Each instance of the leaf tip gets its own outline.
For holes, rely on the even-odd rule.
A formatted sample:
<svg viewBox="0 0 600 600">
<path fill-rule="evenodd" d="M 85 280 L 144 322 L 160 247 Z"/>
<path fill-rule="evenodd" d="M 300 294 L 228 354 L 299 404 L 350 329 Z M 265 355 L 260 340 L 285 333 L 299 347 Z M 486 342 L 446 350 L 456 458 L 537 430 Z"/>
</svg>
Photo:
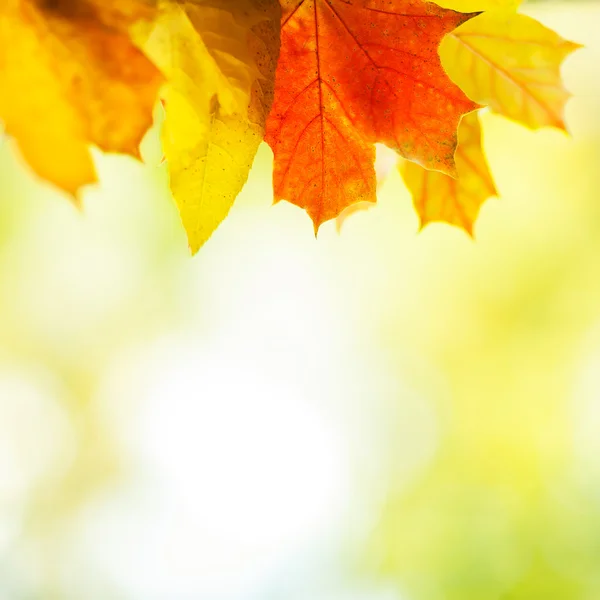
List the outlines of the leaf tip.
<svg viewBox="0 0 600 600">
<path fill-rule="evenodd" d="M 479 16 L 485 12 L 480 10 L 478 11 L 474 11 L 466 13 L 461 13 L 465 16 L 464 17 L 461 21 L 461 23 L 463 23 L 478 16 Z"/>
<path fill-rule="evenodd" d="M 458 170 L 454 158 L 453 160 L 444 165 L 444 169 L 439 171 L 449 176 L 453 179 L 458 180 L 459 176 Z"/>
<path fill-rule="evenodd" d="M 194 232 L 187 231 L 187 247 L 190 257 L 196 255 L 208 239 L 193 233 Z"/>
<path fill-rule="evenodd" d="M 476 237 L 474 231 L 474 226 L 475 220 L 472 222 L 464 222 L 460 223 L 451 222 L 442 218 L 430 218 L 421 216 L 419 222 L 417 233 L 421 234 L 427 225 L 434 223 L 438 223 L 453 227 L 454 228 L 464 232 L 472 242 L 476 242 Z"/>
<path fill-rule="evenodd" d="M 576 51 L 581 49 L 585 49 L 587 47 L 583 44 L 580 44 L 580 43 L 567 40 L 564 45 L 565 45 L 565 49 L 568 54 L 569 54 Z"/>
<path fill-rule="evenodd" d="M 83 199 L 83 185 L 73 190 L 65 190 L 72 204 L 79 214 L 83 214 L 84 210 Z M 95 179 L 84 185 L 92 185 L 97 183 L 97 179 Z"/>
<path fill-rule="evenodd" d="M 458 227 L 461 229 L 467 234 L 470 240 L 474 242 L 475 240 L 474 227 L 474 223 L 465 223 Z"/>
</svg>

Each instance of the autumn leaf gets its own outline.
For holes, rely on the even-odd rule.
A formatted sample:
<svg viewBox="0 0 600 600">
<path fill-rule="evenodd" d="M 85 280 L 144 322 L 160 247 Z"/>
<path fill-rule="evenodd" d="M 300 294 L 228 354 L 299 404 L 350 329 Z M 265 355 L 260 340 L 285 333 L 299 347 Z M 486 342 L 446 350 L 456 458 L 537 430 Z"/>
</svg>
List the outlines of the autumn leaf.
<svg viewBox="0 0 600 600">
<path fill-rule="evenodd" d="M 395 169 L 398 163 L 398 155 L 387 147 L 379 144 L 376 148 L 375 170 L 377 194 L 386 180 L 391 171 Z M 365 212 L 375 207 L 376 203 L 364 201 L 352 204 L 344 209 L 335 219 L 336 231 L 340 233 L 346 220 L 354 216 L 355 214 Z"/>
<path fill-rule="evenodd" d="M 443 64 L 452 78 L 473 100 L 489 104 L 495 111 L 533 128 L 550 125 L 564 129 L 564 107 L 569 95 L 563 87 L 560 77 L 560 65 L 565 57 L 579 46 L 563 39 L 534 20 L 510 10 L 502 10 L 480 15 L 453 31 L 442 43 L 440 49 Z M 461 227 L 471 234 L 473 225 L 482 203 L 496 192 L 481 146 L 481 137 L 478 119 L 475 115 L 466 115 L 461 123 L 456 157 L 458 177 L 457 181 L 440 173 L 428 172 L 417 165 L 402 161 L 398 167 L 412 195 L 422 226 L 432 221 L 444 221 Z M 519 4 L 508 0 L 488 0 L 486 4 L 507 6 Z M 454 8 L 472 4 L 472 0 L 447 0 Z"/>
<path fill-rule="evenodd" d="M 82 185 L 95 181 L 96 177 L 88 146 L 93 143 L 103 150 L 127 153 L 137 157 L 139 142 L 152 121 L 152 111 L 162 79 L 160 73 L 131 41 L 127 32 L 138 20 L 152 16 L 152 5 L 142 0 L 129 0 L 125 3 L 94 0 L 57 0 L 50 2 L 39 0 L 2 0 L 0 11 L 0 116 L 7 132 L 15 138 L 23 156 L 38 175 L 72 194 L 76 193 Z"/>
<path fill-rule="evenodd" d="M 274 151 L 274 191 L 276 200 L 285 199 L 306 209 L 317 228 L 323 222 L 334 217 L 353 202 L 375 201 L 374 142 L 381 142 L 429 168 L 453 173 L 457 126 L 461 116 L 477 107 L 448 79 L 441 66 L 437 48 L 444 35 L 473 16 L 449 11 L 419 0 L 282 0 L 281 56 L 277 70 L 274 105 L 268 121 L 266 139 Z"/>
<path fill-rule="evenodd" d="M 507 10 L 482 14 L 459 27 L 442 42 L 440 49 L 443 64 L 449 75 L 473 101 L 488 105 L 496 112 L 519 122 L 533 129 L 551 125 L 565 130 L 564 115 L 565 104 L 570 95 L 564 88 L 560 76 L 560 66 L 565 57 L 581 46 L 564 39 L 532 18 Z"/>
<path fill-rule="evenodd" d="M 197 251 L 226 216 L 246 181 L 259 144 L 264 138 L 274 150 L 274 201 L 285 199 L 307 210 L 317 230 L 321 223 L 339 215 L 338 225 L 351 213 L 376 201 L 375 143 L 381 143 L 404 157 L 400 167 L 415 200 L 423 224 L 442 219 L 470 231 L 480 206 L 495 190 L 481 147 L 478 117 L 468 114 L 483 105 L 534 128 L 549 125 L 564 128 L 564 105 L 569 96 L 560 79 L 560 65 L 577 46 L 515 10 L 521 0 L 439 0 L 439 5 L 419 0 L 138 0 L 3 0 L 0 6 L 0 119 L 36 173 L 75 195 L 82 185 L 96 180 L 89 145 L 138 156 L 138 144 L 150 123 L 159 88 L 166 116 L 161 139 L 171 185 L 192 252 Z"/>
<path fill-rule="evenodd" d="M 258 147 L 264 137 L 266 117 L 272 102 L 275 69 L 279 50 L 280 9 L 277 0 L 242 0 L 234 3 L 223 0 L 189 0 L 180 2 L 167 1 L 160 4 L 160 14 L 142 45 L 169 79 L 164 94 L 166 117 L 162 136 L 164 156 L 168 163 L 171 188 L 187 233 L 190 249 L 195 253 L 227 215 L 236 197 L 246 181 Z"/>
<path fill-rule="evenodd" d="M 481 130 L 478 113 L 472 113 L 463 117 L 458 131 L 459 141 L 455 157 L 458 177 L 454 178 L 443 173 L 427 170 L 413 162 L 401 160 L 399 164 L 399 170 L 413 198 L 415 208 L 420 218 L 421 228 L 432 221 L 443 221 L 460 227 L 472 235 L 474 222 L 481 206 L 489 197 L 498 195 L 481 145 Z"/>
</svg>

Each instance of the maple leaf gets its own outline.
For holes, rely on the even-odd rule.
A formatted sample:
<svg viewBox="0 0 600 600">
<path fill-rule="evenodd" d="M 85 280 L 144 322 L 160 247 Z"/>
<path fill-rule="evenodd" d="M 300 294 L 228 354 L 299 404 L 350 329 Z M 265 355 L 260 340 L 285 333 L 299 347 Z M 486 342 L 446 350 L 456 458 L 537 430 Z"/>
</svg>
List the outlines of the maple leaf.
<svg viewBox="0 0 600 600">
<path fill-rule="evenodd" d="M 124 3 L 95 0 L 1 0 L 0 10 L 0 118 L 4 123 L 7 132 L 15 138 L 23 156 L 37 174 L 74 195 L 82 185 L 95 181 L 96 175 L 89 151 L 89 144 L 95 144 L 103 150 L 128 153 L 137 156 L 139 142 L 152 121 L 152 111 L 162 79 L 160 73 L 131 41 L 126 30 L 138 20 L 152 16 L 152 5 L 142 0 L 128 0 Z"/>
<path fill-rule="evenodd" d="M 459 140 L 455 157 L 458 177 L 454 178 L 443 173 L 427 170 L 413 162 L 401 160 L 398 167 L 407 187 L 412 195 L 415 208 L 419 215 L 422 227 L 433 221 L 443 221 L 461 227 L 471 235 L 474 222 L 484 201 L 497 193 L 481 144 L 481 128 L 478 114 L 474 112 L 463 117 L 458 132 Z"/>
<path fill-rule="evenodd" d="M 169 79 L 164 91 L 165 121 L 162 138 L 164 155 L 169 169 L 171 188 L 187 233 L 190 250 L 195 253 L 227 215 L 236 197 L 245 183 L 259 145 L 264 137 L 266 118 L 272 102 L 275 71 L 279 49 L 280 8 L 277 0 L 242 0 L 234 3 L 223 0 L 189 0 L 161 3 L 159 16 L 141 45 Z"/>
<path fill-rule="evenodd" d="M 473 16 L 443 9 L 433 4 L 418 0 L 282 0 L 281 56 L 276 75 L 275 100 L 267 125 L 266 140 L 274 151 L 274 191 L 276 200 L 285 199 L 306 209 L 317 228 L 323 222 L 335 216 L 352 202 L 375 201 L 374 142 L 381 142 L 427 167 L 453 173 L 456 132 L 460 117 L 477 107 L 448 79 L 440 64 L 438 46 L 444 35 Z"/>
<path fill-rule="evenodd" d="M 506 9 L 518 5 L 518 0 L 486 0 L 490 7 L 503 5 L 504 9 L 480 15 L 449 34 L 440 47 L 442 62 L 451 77 L 475 101 L 489 104 L 493 110 L 533 128 L 549 125 L 564 129 L 564 107 L 569 94 L 562 85 L 560 77 L 560 66 L 565 57 L 579 46 L 562 38 L 533 19 Z M 431 221 L 444 221 L 462 227 L 470 234 L 481 204 L 490 196 L 497 195 L 482 151 L 479 121 L 473 114 L 464 117 L 459 130 L 459 143 L 456 156 L 458 181 L 437 173 L 427 172 L 417 165 L 403 162 L 398 166 L 412 195 L 422 226 Z M 471 7 L 476 0 L 447 0 L 453 8 Z"/>
<path fill-rule="evenodd" d="M 566 41 L 534 20 L 514 12 L 521 0 L 438 0 L 441 6 L 422 0 L 136 0 L 4 0 L 0 6 L 0 88 L 0 118 L 35 172 L 73 194 L 96 178 L 88 146 L 138 155 L 138 143 L 150 124 L 159 86 L 166 117 L 161 139 L 173 191 L 192 251 L 196 252 L 225 217 L 245 182 L 263 136 L 274 150 L 274 201 L 285 199 L 306 209 L 317 229 L 323 221 L 375 202 L 374 143 L 381 142 L 405 158 L 399 167 L 415 199 L 422 223 L 442 219 L 470 231 L 483 200 L 496 193 L 483 153 L 478 116 L 469 114 L 483 104 L 532 128 L 548 125 L 564 128 L 564 105 L 570 94 L 563 88 L 559 72 L 563 59 L 580 45 Z"/>
<path fill-rule="evenodd" d="M 533 19 L 510 10 L 501 10 L 482 14 L 463 25 L 447 36 L 440 46 L 440 53 L 443 64 L 449 75 L 471 99 L 482 104 L 487 104 L 496 112 L 519 122 L 533 129 L 551 125 L 565 130 L 564 115 L 565 104 L 570 95 L 563 87 L 560 75 L 560 66 L 566 56 L 582 46 L 565 40 L 554 32 Z"/>
<path fill-rule="evenodd" d="M 379 149 L 376 145 L 375 173 L 377 193 L 379 193 L 380 188 L 386 180 L 389 174 L 398 165 L 398 156 L 395 152 L 384 146 L 379 145 Z M 372 202 L 364 201 L 352 204 L 345 208 L 335 219 L 336 231 L 340 233 L 345 222 L 356 214 L 368 211 L 377 205 Z"/>
</svg>

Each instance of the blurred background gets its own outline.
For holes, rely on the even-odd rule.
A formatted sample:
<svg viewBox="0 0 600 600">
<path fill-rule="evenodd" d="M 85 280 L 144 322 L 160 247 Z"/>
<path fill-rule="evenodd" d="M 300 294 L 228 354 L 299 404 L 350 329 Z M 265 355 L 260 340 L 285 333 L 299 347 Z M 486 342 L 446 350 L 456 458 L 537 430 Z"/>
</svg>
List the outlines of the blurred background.
<svg viewBox="0 0 600 600">
<path fill-rule="evenodd" d="M 145 166 L 126 157 L 96 155 L 101 185 L 87 189 L 81 213 L 60 193 L 33 177 L 8 140 L 0 139 L 0 600 L 598 600 L 600 596 L 600 116 L 600 3 L 571 1 L 526 3 L 523 11 L 587 47 L 568 58 L 562 71 L 573 97 L 566 113 L 572 137 L 551 129 L 534 133 L 495 115 L 483 114 L 485 146 L 501 197 L 485 203 L 472 241 L 461 230 L 437 223 L 421 231 L 408 194 L 394 169 L 381 185 L 378 206 L 348 216 L 338 233 L 334 221 L 323 226 L 316 242 L 306 213 L 284 202 L 271 207 L 271 151 L 263 145 L 248 183 L 227 220 L 197 256 L 190 258 L 160 160 L 157 125 L 143 141 Z"/>
</svg>

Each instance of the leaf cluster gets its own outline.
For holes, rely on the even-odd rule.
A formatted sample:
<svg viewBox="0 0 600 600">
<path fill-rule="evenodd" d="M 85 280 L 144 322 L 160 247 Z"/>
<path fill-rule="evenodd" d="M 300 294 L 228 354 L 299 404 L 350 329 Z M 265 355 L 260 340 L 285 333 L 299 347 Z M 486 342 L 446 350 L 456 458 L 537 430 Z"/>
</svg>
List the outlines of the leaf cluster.
<svg viewBox="0 0 600 600">
<path fill-rule="evenodd" d="M 37 174 L 77 199 L 82 186 L 97 181 L 89 146 L 139 157 L 138 145 L 152 121 L 153 108 L 159 99 L 165 110 L 162 145 L 173 193 L 192 252 L 196 252 L 222 222 L 245 183 L 259 145 L 265 139 L 274 153 L 273 185 L 275 201 L 286 200 L 306 209 L 315 226 L 340 215 L 349 205 L 376 201 L 375 143 L 383 143 L 398 153 L 398 168 L 413 197 L 421 223 L 445 221 L 471 232 L 482 202 L 497 192 L 482 149 L 478 112 L 483 106 L 533 129 L 548 126 L 565 129 L 564 108 L 569 95 L 561 83 L 560 65 L 577 46 L 518 11 L 519 0 L 439 0 L 438 4 L 414 0 L 3 0 L 0 7 L 0 119 L 30 166 Z"/>
</svg>

